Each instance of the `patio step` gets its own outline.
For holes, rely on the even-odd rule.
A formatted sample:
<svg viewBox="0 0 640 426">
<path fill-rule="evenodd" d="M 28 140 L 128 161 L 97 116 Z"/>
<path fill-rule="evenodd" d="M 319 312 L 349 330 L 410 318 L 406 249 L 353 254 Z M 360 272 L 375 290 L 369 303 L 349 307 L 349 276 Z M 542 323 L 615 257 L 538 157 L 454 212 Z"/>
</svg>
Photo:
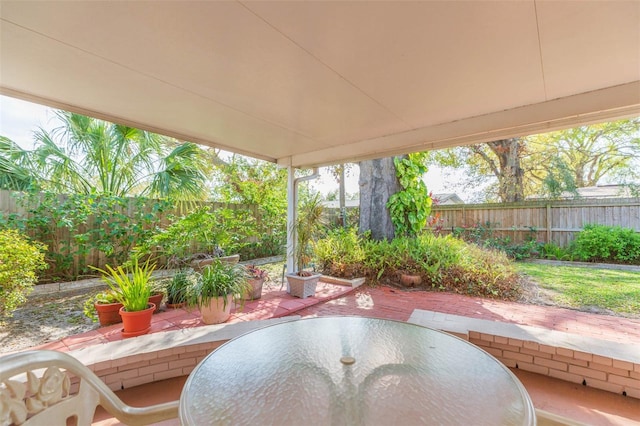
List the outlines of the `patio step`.
<svg viewBox="0 0 640 426">
<path fill-rule="evenodd" d="M 415 309 L 408 322 L 444 331 L 469 341 L 483 349 L 495 357 L 508 367 L 516 368 L 631 397 L 640 399 L 640 351 L 636 344 L 628 344 L 583 336 L 566 332 L 497 321 L 493 321 L 431 311 Z"/>
</svg>

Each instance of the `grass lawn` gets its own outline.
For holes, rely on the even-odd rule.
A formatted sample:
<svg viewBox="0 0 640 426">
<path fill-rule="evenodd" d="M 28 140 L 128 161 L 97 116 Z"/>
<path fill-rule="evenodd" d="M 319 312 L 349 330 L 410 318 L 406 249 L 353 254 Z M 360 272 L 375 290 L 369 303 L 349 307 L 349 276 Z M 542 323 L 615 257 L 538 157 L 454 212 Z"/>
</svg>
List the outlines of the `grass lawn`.
<svg viewBox="0 0 640 426">
<path fill-rule="evenodd" d="M 640 315 L 640 272 L 588 268 L 531 263 L 516 263 L 519 272 L 527 275 L 541 288 L 553 292 L 551 297 L 557 304 L 579 309 L 583 308 L 596 307 L 622 314 Z"/>
</svg>

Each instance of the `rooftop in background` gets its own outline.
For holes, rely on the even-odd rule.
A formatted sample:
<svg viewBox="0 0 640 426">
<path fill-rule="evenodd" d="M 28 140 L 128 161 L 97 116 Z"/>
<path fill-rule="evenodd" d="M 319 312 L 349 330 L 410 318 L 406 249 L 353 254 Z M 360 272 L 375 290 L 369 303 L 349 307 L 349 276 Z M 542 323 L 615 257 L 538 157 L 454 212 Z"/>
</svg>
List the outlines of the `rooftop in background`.
<svg viewBox="0 0 640 426">
<path fill-rule="evenodd" d="M 579 188 L 576 190 L 580 197 L 585 198 L 629 198 L 633 196 L 632 192 L 629 187 L 620 185 L 598 185 L 598 186 Z M 575 198 L 576 195 L 566 192 L 562 194 L 562 198 Z"/>
<path fill-rule="evenodd" d="M 331 164 L 514 137 L 640 114 L 640 3 L 636 1 L 596 2 L 502 0 L 465 2 L 254 2 L 44 2 L 2 1 L 0 12 L 0 93 L 234 152 L 298 167 Z"/>
<path fill-rule="evenodd" d="M 434 204 L 443 205 L 466 204 L 456 193 L 444 193 L 442 194 L 432 194 L 432 197 Z"/>
<path fill-rule="evenodd" d="M 601 185 L 579 188 L 576 189 L 577 194 L 567 191 L 563 192 L 559 198 L 562 199 L 579 199 L 583 198 L 592 199 L 623 198 L 630 198 L 634 197 L 633 191 L 628 186 L 612 184 L 614 185 Z M 547 199 L 535 196 L 531 196 L 526 199 L 532 201 L 544 200 Z"/>
</svg>

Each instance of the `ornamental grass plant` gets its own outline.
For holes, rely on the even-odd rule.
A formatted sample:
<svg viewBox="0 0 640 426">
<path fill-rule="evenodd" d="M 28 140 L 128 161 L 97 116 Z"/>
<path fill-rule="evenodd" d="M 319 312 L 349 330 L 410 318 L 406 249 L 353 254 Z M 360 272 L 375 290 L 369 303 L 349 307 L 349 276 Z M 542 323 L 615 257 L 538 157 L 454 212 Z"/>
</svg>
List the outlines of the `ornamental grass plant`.
<svg viewBox="0 0 640 426">
<path fill-rule="evenodd" d="M 237 264 L 233 264 L 215 259 L 212 263 L 206 266 L 200 274 L 195 283 L 189 287 L 187 294 L 187 305 L 194 307 L 208 306 L 212 299 L 219 298 L 223 298 L 224 308 L 227 304 L 227 296 L 231 295 L 233 300 L 237 301 L 241 300 L 241 296 L 247 291 L 251 289 L 247 281 L 247 274 L 244 266 Z"/>
<path fill-rule="evenodd" d="M 141 264 L 138 258 L 134 257 L 130 263 L 125 267 L 121 266 L 114 268 L 108 265 L 105 266 L 105 270 L 93 268 L 103 274 L 102 278 L 113 291 L 118 302 L 122 304 L 127 312 L 132 312 L 141 311 L 147 309 L 152 291 L 151 281 L 153 272 L 155 268 L 155 263 L 150 263 L 149 259 Z"/>
<path fill-rule="evenodd" d="M 412 237 L 398 237 L 390 241 L 385 240 L 377 241 L 371 239 L 366 235 L 358 235 L 354 229 L 333 231 L 327 237 L 315 242 L 315 256 L 321 270 L 328 275 L 350 278 L 365 276 L 371 283 L 382 282 L 393 283 L 398 281 L 400 275 L 407 273 L 422 277 L 423 287 L 469 295 L 516 300 L 521 292 L 520 278 L 511 260 L 501 251 L 482 248 L 451 236 L 437 236 L 427 233 Z"/>
</svg>

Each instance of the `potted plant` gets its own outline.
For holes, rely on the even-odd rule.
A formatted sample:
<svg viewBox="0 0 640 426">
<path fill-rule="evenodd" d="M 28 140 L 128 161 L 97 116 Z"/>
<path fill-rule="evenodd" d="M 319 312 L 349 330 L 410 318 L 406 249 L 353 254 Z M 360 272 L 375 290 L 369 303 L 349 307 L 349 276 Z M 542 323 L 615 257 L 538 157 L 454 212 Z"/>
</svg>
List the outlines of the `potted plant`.
<svg viewBox="0 0 640 426">
<path fill-rule="evenodd" d="M 286 275 L 290 295 L 297 297 L 304 298 L 315 295 L 315 291 L 321 274 L 306 270 L 304 269 L 312 260 L 312 250 L 311 243 L 313 239 L 317 237 L 324 224 L 323 207 L 318 193 L 303 203 L 296 221 L 294 224 L 294 231 L 296 238 L 296 242 L 294 256 L 296 267 L 295 272 Z"/>
<path fill-rule="evenodd" d="M 166 284 L 165 290 L 167 295 L 166 307 L 170 309 L 175 309 L 183 307 L 186 302 L 188 287 L 192 284 L 191 275 L 185 270 L 180 269 Z"/>
<path fill-rule="evenodd" d="M 246 265 L 246 271 L 248 279 L 248 283 L 250 287 L 243 296 L 243 300 L 253 300 L 261 298 L 261 295 L 264 282 L 268 276 L 266 271 L 257 267 L 254 265 Z"/>
<path fill-rule="evenodd" d="M 94 268 L 103 274 L 103 279 L 115 294 L 116 298 L 123 306 L 119 311 L 123 322 L 123 336 L 128 337 L 138 336 L 149 332 L 153 313 L 156 306 L 148 301 L 152 291 L 151 283 L 152 273 L 155 268 L 155 264 L 150 264 L 149 260 L 141 264 L 136 256 L 126 267 L 120 266 L 116 268 L 106 265 L 106 270 Z"/>
<path fill-rule="evenodd" d="M 106 326 L 118 323 L 122 321 L 119 311 L 123 305 L 119 303 L 114 291 L 109 290 L 100 292 L 88 298 L 85 302 L 83 310 L 84 314 L 93 321 L 99 321 L 101 326 Z"/>
<path fill-rule="evenodd" d="M 149 298 L 149 302 L 154 304 L 155 308 L 154 313 L 159 312 L 163 299 L 164 301 L 165 292 L 164 287 L 161 282 L 162 281 L 154 280 L 150 282 L 151 290 L 151 294 Z"/>
<path fill-rule="evenodd" d="M 190 306 L 195 306 L 199 308 L 201 313 L 204 324 L 216 324 L 224 322 L 230 317 L 231 303 L 234 301 L 239 301 L 248 288 L 246 272 L 241 265 L 227 263 L 219 260 L 215 260 L 210 265 L 206 266 L 198 276 L 196 283 L 190 287 L 187 296 L 187 304 Z"/>
</svg>

